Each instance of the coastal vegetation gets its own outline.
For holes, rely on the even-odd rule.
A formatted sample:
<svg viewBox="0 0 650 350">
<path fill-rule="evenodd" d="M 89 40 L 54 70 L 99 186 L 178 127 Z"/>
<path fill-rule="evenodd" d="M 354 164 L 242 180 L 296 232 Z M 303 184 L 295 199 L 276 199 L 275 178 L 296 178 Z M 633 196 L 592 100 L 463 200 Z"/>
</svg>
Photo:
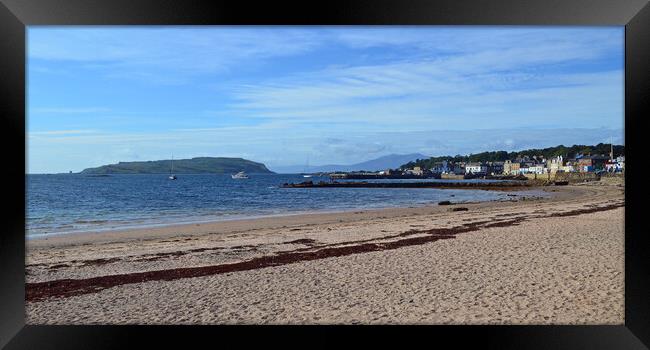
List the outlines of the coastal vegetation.
<svg viewBox="0 0 650 350">
<path fill-rule="evenodd" d="M 262 173 L 273 174 L 264 164 L 255 162 L 241 158 L 211 157 L 197 157 L 189 159 L 183 159 L 173 160 L 173 172 L 177 174 L 202 174 L 209 173 L 220 174 L 237 172 L 242 171 L 249 173 Z M 98 167 L 84 169 L 81 174 L 151 174 L 169 173 L 171 169 L 172 160 L 157 160 L 154 161 L 120 162 L 116 164 L 105 165 Z"/>
<path fill-rule="evenodd" d="M 527 156 L 531 158 L 535 156 L 547 159 L 554 157 L 561 156 L 568 158 L 573 158 L 578 154 L 610 154 L 610 144 L 600 143 L 596 145 L 580 145 L 566 146 L 562 145 L 540 149 L 531 149 L 513 152 L 501 151 L 489 151 L 475 154 L 465 155 L 447 156 L 431 157 L 427 159 L 417 159 L 402 165 L 400 168 L 405 169 L 411 169 L 417 166 L 424 168 L 432 168 L 434 164 L 442 161 L 461 162 L 500 162 L 520 158 Z M 614 157 L 624 154 L 624 145 L 614 145 L 613 148 Z"/>
</svg>

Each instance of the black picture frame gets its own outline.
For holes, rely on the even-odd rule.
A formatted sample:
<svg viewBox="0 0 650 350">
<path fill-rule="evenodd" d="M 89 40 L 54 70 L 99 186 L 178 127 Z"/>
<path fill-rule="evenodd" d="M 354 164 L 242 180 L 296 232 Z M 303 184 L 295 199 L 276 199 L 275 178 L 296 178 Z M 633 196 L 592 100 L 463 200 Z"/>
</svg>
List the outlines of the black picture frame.
<svg viewBox="0 0 650 350">
<path fill-rule="evenodd" d="M 426 346 L 448 343 L 455 348 L 542 349 L 646 349 L 650 344 L 650 299 L 648 238 L 644 229 L 643 206 L 644 185 L 642 177 L 644 128 L 640 126 L 650 104 L 650 51 L 650 7 L 647 0 L 622 1 L 610 0 L 451 0 L 433 1 L 341 0 L 312 2 L 262 1 L 78 0 L 0 0 L 0 88 L 3 158 L 8 159 L 3 170 L 4 188 L 3 230 L 0 234 L 0 346 L 8 349 L 93 348 L 129 348 L 138 342 L 184 347 L 197 341 L 206 341 L 213 346 L 247 345 L 263 338 L 269 347 L 272 343 L 306 346 L 344 343 L 339 336 L 346 335 L 367 345 L 399 341 L 401 347 L 423 340 Z M 26 25 L 86 25 L 210 24 L 373 25 L 383 24 L 424 25 L 625 25 L 625 106 L 626 180 L 625 233 L 625 325 L 558 326 L 490 326 L 344 327 L 340 326 L 304 327 L 143 326 L 25 326 L 24 278 L 25 256 L 25 170 L 26 42 Z M 296 331 L 309 338 L 309 344 L 292 340 Z"/>
</svg>

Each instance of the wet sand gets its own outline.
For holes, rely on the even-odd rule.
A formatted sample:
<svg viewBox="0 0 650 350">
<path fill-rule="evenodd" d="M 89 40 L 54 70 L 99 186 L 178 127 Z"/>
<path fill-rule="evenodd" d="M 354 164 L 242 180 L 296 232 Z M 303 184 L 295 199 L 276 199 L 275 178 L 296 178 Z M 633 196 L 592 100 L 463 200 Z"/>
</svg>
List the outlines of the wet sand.
<svg viewBox="0 0 650 350">
<path fill-rule="evenodd" d="M 591 183 L 582 185 L 546 187 L 550 198 L 495 202 L 322 214 L 311 214 L 143 229 L 97 234 L 77 234 L 27 241 L 27 323 L 32 324 L 184 324 L 251 323 L 296 324 L 308 323 L 493 324 L 623 324 L 624 306 L 624 187 L 620 184 Z"/>
</svg>

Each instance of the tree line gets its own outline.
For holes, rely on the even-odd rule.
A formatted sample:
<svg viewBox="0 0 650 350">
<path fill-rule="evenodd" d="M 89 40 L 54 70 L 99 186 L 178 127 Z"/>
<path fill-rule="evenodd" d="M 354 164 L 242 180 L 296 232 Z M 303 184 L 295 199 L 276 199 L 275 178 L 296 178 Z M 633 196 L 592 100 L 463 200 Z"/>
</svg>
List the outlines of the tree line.
<svg viewBox="0 0 650 350">
<path fill-rule="evenodd" d="M 425 169 L 433 168 L 435 164 L 443 161 L 458 162 L 500 162 L 508 160 L 513 160 L 527 156 L 532 159 L 535 156 L 547 159 L 559 156 L 563 156 L 566 159 L 574 158 L 577 154 L 581 154 L 585 155 L 589 154 L 593 155 L 600 154 L 609 155 L 611 144 L 600 143 L 596 145 L 580 145 L 566 146 L 562 145 L 540 149 L 531 149 L 520 151 L 511 152 L 503 151 L 488 151 L 476 154 L 462 155 L 433 157 L 426 159 L 417 159 L 402 165 L 400 168 L 404 169 L 411 168 L 418 166 Z M 624 145 L 614 145 L 613 149 L 614 157 L 624 155 Z"/>
</svg>

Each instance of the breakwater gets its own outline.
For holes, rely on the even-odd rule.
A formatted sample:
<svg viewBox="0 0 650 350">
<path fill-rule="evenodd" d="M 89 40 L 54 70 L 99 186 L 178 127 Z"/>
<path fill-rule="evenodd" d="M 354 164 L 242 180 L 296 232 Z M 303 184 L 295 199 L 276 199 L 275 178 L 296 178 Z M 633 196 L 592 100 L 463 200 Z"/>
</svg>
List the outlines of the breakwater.
<svg viewBox="0 0 650 350">
<path fill-rule="evenodd" d="M 488 182 L 396 182 L 366 182 L 362 181 L 358 182 L 322 182 L 315 183 L 311 181 L 297 183 L 285 183 L 280 187 L 285 188 L 411 188 L 427 188 L 450 189 L 465 189 L 498 190 L 505 190 L 520 189 L 528 187 L 538 186 L 540 184 L 526 181 L 510 181 Z"/>
<path fill-rule="evenodd" d="M 559 172 L 555 174 L 554 179 L 556 181 L 566 181 L 569 183 L 576 183 L 592 181 L 596 181 L 600 180 L 600 175 L 590 172 L 574 172 L 566 173 L 568 172 L 561 173 Z"/>
<path fill-rule="evenodd" d="M 392 174 L 388 175 L 384 174 L 366 173 L 362 173 L 358 174 L 354 173 L 333 173 L 328 176 L 332 179 L 369 180 L 375 179 L 379 179 L 383 180 L 388 179 L 440 179 L 441 175 L 438 173 L 433 173 L 424 175 L 404 174 Z"/>
</svg>

